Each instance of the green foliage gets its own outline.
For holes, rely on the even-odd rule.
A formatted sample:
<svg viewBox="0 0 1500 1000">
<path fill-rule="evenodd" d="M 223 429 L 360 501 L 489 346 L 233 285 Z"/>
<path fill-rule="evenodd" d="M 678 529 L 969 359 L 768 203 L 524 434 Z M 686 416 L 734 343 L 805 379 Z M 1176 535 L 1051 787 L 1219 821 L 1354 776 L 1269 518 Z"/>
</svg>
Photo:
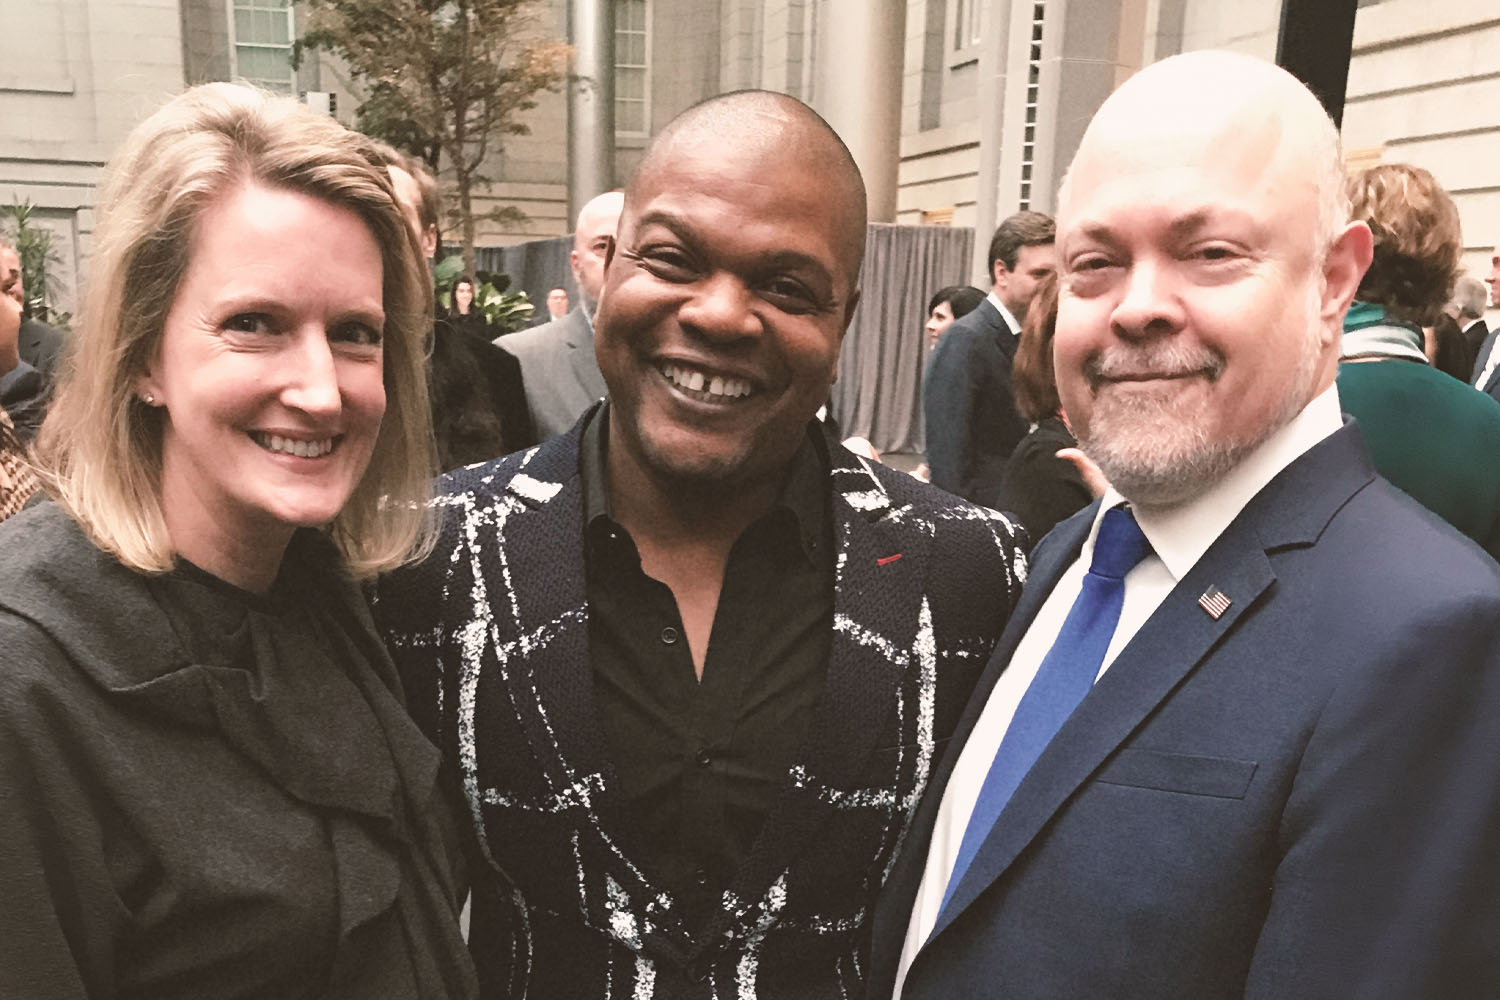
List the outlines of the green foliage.
<svg viewBox="0 0 1500 1000">
<path fill-rule="evenodd" d="M 503 273 L 480 270 L 474 274 L 476 286 L 473 307 L 483 312 L 496 335 L 521 329 L 530 323 L 535 307 L 524 290 L 510 291 L 510 277 Z M 453 289 L 459 277 L 466 273 L 462 255 L 455 254 L 444 258 L 434 267 L 434 280 L 437 298 L 444 310 L 451 310 Z"/>
<path fill-rule="evenodd" d="M 35 207 L 28 199 L 0 206 L 0 230 L 15 247 L 21 263 L 22 281 L 25 291 L 25 308 L 28 315 L 40 321 L 66 327 L 71 319 L 71 314 L 55 312 L 53 307 L 61 287 L 57 274 L 64 262 L 54 244 L 52 230 L 32 220 Z"/>
<path fill-rule="evenodd" d="M 490 151 L 499 149 L 505 136 L 529 133 L 522 116 L 536 106 L 537 94 L 558 89 L 565 77 L 570 48 L 540 30 L 551 10 L 538 0 L 305 0 L 306 18 L 292 57 L 299 63 L 306 50 L 324 50 L 340 56 L 363 98 L 356 112 L 359 128 L 421 158 L 436 173 L 440 167 L 452 173 L 457 196 L 454 208 L 469 269 L 474 267 L 475 216 L 472 196 L 490 183 L 480 170 Z"/>
</svg>

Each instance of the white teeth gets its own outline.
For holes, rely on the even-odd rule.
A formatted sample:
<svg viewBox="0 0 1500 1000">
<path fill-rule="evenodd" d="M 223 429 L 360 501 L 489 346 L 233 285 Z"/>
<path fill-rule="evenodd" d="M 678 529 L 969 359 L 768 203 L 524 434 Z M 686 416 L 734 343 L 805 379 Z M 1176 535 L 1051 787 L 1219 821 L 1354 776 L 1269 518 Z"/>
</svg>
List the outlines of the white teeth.
<svg viewBox="0 0 1500 1000">
<path fill-rule="evenodd" d="M 682 389 L 695 392 L 703 392 L 709 395 L 732 399 L 750 395 L 752 390 L 748 381 L 734 377 L 717 375 L 706 376 L 701 372 L 688 370 L 672 363 L 666 363 L 660 370 L 667 379 Z"/>
<path fill-rule="evenodd" d="M 298 457 L 309 458 L 321 457 L 333 451 L 334 442 L 331 438 L 311 441 L 287 438 L 277 435 L 260 432 L 253 432 L 252 437 L 261 447 L 273 452 L 293 455 Z"/>
</svg>

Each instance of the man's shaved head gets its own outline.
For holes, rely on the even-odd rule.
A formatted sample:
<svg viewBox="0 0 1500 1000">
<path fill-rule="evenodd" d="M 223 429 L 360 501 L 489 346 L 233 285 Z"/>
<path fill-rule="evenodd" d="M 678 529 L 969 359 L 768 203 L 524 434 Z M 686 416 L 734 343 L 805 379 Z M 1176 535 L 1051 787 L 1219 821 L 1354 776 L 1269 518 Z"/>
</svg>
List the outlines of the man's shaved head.
<svg viewBox="0 0 1500 1000">
<path fill-rule="evenodd" d="M 1112 156 L 1127 135 L 1137 149 L 1150 149 L 1153 139 L 1176 143 L 1187 133 L 1195 139 L 1216 132 L 1254 131 L 1264 140 L 1257 147 L 1269 160 L 1273 153 L 1293 157 L 1305 168 L 1299 171 L 1301 181 L 1313 185 L 1318 209 L 1316 234 L 1320 252 L 1349 221 L 1349 209 L 1341 149 L 1336 126 L 1306 86 L 1285 70 L 1265 60 L 1236 52 L 1204 51 L 1175 56 L 1152 65 L 1130 78 L 1105 101 L 1088 127 L 1058 194 L 1059 217 L 1067 212 L 1074 172 L 1084 163 L 1109 171 L 1111 164 L 1089 154 L 1099 146 L 1110 150 Z"/>
<path fill-rule="evenodd" d="M 743 90 L 709 98 L 683 112 L 653 138 L 625 191 L 627 213 L 635 195 L 652 180 L 657 168 L 686 154 L 726 157 L 766 155 L 793 160 L 814 173 L 828 198 L 842 200 L 840 216 L 849 222 L 842 240 L 849 254 L 850 279 L 856 282 L 863 256 L 867 213 L 865 185 L 854 158 L 832 127 L 806 104 L 787 95 L 764 90 Z"/>
</svg>

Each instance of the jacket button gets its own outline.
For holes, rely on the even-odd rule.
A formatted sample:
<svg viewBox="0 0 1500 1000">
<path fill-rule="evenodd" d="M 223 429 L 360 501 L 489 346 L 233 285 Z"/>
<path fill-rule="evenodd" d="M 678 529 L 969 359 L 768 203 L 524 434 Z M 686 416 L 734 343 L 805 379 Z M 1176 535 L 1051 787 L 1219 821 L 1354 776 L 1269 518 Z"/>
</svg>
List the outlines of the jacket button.
<svg viewBox="0 0 1500 1000">
<path fill-rule="evenodd" d="M 660 634 L 660 638 L 663 643 L 667 645 L 675 644 L 678 640 L 679 636 L 677 629 L 671 626 L 668 626 L 663 628 Z"/>
<path fill-rule="evenodd" d="M 708 767 L 712 762 L 712 756 L 707 748 L 699 748 L 694 755 L 694 759 L 699 766 Z"/>
</svg>

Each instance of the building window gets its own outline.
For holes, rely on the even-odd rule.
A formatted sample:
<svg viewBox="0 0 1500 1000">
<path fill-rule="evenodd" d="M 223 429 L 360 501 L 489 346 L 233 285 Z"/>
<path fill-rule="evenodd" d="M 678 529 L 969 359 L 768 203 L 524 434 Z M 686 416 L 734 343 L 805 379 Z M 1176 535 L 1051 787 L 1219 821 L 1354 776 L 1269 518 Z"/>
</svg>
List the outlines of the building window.
<svg viewBox="0 0 1500 1000">
<path fill-rule="evenodd" d="M 649 134 L 649 0 L 615 0 L 615 126 L 617 135 L 644 136 Z"/>
<path fill-rule="evenodd" d="M 983 0 L 953 0 L 953 51 L 958 52 L 968 49 L 978 44 L 982 38 L 982 26 Z"/>
<path fill-rule="evenodd" d="M 286 93 L 295 93 L 295 79 L 291 59 L 294 30 L 291 0 L 230 0 L 234 41 L 234 77 L 270 90 Z"/>
</svg>

